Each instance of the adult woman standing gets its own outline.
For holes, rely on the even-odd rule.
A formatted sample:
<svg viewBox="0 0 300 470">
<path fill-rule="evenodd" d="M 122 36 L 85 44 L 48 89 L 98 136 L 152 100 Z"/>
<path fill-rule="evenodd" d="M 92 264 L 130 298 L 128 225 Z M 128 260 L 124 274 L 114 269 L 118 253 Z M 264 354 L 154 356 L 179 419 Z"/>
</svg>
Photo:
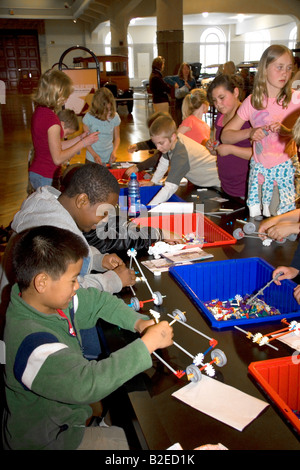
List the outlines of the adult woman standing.
<svg viewBox="0 0 300 470">
<path fill-rule="evenodd" d="M 152 96 L 154 112 L 162 111 L 163 112 L 169 112 L 169 98 L 168 94 L 171 92 L 171 88 L 164 80 L 162 75 L 163 69 L 164 71 L 165 60 L 162 56 L 158 56 L 153 60 L 152 65 L 152 71 L 149 80 L 149 86 Z"/>
<path fill-rule="evenodd" d="M 196 88 L 196 81 L 193 76 L 192 71 L 188 63 L 184 62 L 180 65 L 177 75 L 165 77 L 165 81 L 170 85 L 173 85 L 175 88 L 175 103 L 176 123 L 178 127 L 181 124 L 182 120 L 182 106 L 184 97 L 194 89 Z"/>
</svg>

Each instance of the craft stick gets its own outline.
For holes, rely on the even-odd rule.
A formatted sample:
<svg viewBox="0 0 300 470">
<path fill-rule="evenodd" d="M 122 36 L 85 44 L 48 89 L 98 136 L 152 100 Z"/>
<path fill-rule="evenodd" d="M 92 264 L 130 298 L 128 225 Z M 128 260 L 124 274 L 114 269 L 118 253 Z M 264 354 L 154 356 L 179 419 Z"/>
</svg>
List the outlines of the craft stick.
<svg viewBox="0 0 300 470">
<path fill-rule="evenodd" d="M 152 296 L 153 298 L 154 296 L 154 294 L 148 282 L 148 281 L 145 276 L 143 276 L 146 284 L 147 284 L 147 285 Z M 136 263 L 138 267 L 140 272 L 143 273 L 143 272 L 135 256 L 134 258 Z"/>
<path fill-rule="evenodd" d="M 253 334 L 247 331 L 246 331 L 235 325 L 234 324 L 234 328 L 235 328 L 240 331 L 246 334 L 246 335 L 250 334 L 249 335 L 253 336 Z M 274 346 L 268 343 L 266 343 L 266 345 L 276 350 L 277 352 L 278 350 L 279 349 Z"/>
<path fill-rule="evenodd" d="M 174 345 L 181 350 L 186 354 L 192 358 L 193 359 L 194 359 L 194 355 L 191 354 L 181 346 L 177 343 L 173 341 L 173 345 Z"/>
<path fill-rule="evenodd" d="M 192 330 L 198 334 L 208 339 L 209 340 L 211 340 L 214 339 L 207 336 L 201 332 L 197 330 L 191 326 L 186 323 L 185 323 L 178 319 L 177 321 L 181 324 Z M 172 318 L 175 318 L 170 314 L 166 314 Z"/>
<path fill-rule="evenodd" d="M 263 291 L 271 284 L 280 277 L 283 273 L 281 272 L 279 272 L 276 276 L 263 287 L 252 297 L 249 297 L 251 298 L 247 300 L 247 304 L 248 304 L 252 303 L 257 296 L 262 294 Z"/>
<path fill-rule="evenodd" d="M 177 371 L 176 371 L 168 364 L 155 352 L 153 352 L 154 357 L 155 356 L 168 368 L 176 375 L 177 373 Z"/>
</svg>

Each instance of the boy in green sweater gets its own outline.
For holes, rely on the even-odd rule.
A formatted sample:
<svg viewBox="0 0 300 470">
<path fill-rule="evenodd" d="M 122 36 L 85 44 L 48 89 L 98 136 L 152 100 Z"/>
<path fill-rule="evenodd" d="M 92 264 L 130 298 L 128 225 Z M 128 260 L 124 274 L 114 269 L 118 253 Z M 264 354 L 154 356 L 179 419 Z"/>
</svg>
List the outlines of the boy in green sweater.
<svg viewBox="0 0 300 470">
<path fill-rule="evenodd" d="M 51 226 L 43 226 L 26 230 L 19 235 L 13 254 L 13 263 L 17 283 L 13 286 L 10 303 L 7 311 L 4 337 L 6 348 L 5 380 L 7 408 L 4 412 L 4 449 L 128 449 L 128 444 L 121 428 L 85 427 L 86 420 L 92 415 L 89 404 L 103 399 L 132 377 L 152 366 L 151 354 L 158 348 L 163 348 L 172 344 L 173 330 L 165 320 L 155 325 L 153 320 L 137 313 L 121 300 L 106 292 L 100 292 L 95 288 L 79 288 L 78 275 L 82 266 L 83 258 L 87 256 L 88 248 L 79 236 L 67 230 Z M 99 318 L 125 329 L 143 334 L 129 344 L 102 361 L 89 361 L 82 355 L 80 330 L 94 326 Z"/>
</svg>

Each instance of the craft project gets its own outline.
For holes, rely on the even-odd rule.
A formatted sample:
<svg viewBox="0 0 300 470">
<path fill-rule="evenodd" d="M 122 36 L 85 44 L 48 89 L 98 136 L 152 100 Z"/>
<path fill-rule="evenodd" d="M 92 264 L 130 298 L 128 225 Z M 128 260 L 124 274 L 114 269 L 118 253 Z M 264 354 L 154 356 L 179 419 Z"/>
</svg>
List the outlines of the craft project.
<svg viewBox="0 0 300 470">
<path fill-rule="evenodd" d="M 134 290 L 132 286 L 130 286 L 131 289 L 133 293 L 134 297 L 132 297 L 129 305 L 131 308 L 132 306 L 135 311 L 139 311 L 143 307 L 145 303 L 152 302 L 156 305 L 162 305 L 164 296 L 158 291 L 154 292 L 153 291 L 150 286 L 148 281 L 144 275 L 144 274 L 139 263 L 136 258 L 137 252 L 135 249 L 132 248 L 126 252 L 130 258 L 130 261 L 129 268 L 132 269 L 132 260 L 134 260 L 142 276 L 142 279 L 146 284 L 150 292 L 152 298 L 141 301 L 137 298 Z"/>
<path fill-rule="evenodd" d="M 288 326 L 287 327 L 264 335 L 258 332 L 258 333 L 253 334 L 248 331 L 245 331 L 235 325 L 235 328 L 245 333 L 247 338 L 252 340 L 252 342 L 262 346 L 266 345 L 277 350 L 279 349 L 274 346 L 269 344 L 270 342 L 282 337 L 292 332 L 297 336 L 300 336 L 300 323 L 294 320 L 289 323 L 285 318 L 280 321 Z"/>
<path fill-rule="evenodd" d="M 257 233 L 255 224 L 251 222 L 246 222 L 241 220 L 237 220 L 237 221 L 245 224 L 243 228 L 238 228 L 233 231 L 233 237 L 237 239 L 238 240 L 245 238 L 257 238 L 258 240 L 259 236 L 257 235 L 265 235 L 268 237 L 264 240 L 262 240 L 262 244 L 265 246 L 269 246 L 272 242 L 274 240 L 279 244 L 283 244 L 287 241 L 285 240 L 295 241 L 297 237 L 297 234 L 292 234 L 287 237 L 280 240 L 276 240 L 269 237 L 267 233 L 258 232 Z"/>
<path fill-rule="evenodd" d="M 192 363 L 184 370 L 175 370 L 155 352 L 153 354 L 175 375 L 179 378 L 181 378 L 186 375 L 187 379 L 192 382 L 197 382 L 201 380 L 202 376 L 202 372 L 205 372 L 208 376 L 213 377 L 215 374 L 214 364 L 221 368 L 228 362 L 225 353 L 219 349 L 214 349 L 218 342 L 214 339 L 207 336 L 201 332 L 187 324 L 185 313 L 178 309 L 175 309 L 172 313 L 172 315 L 168 314 L 174 320 L 170 322 L 170 325 L 177 322 L 183 325 L 205 338 L 209 340 L 209 346 L 206 350 L 195 355 L 192 354 L 176 342 L 173 340 L 173 345 L 178 348 L 191 358 L 192 358 Z M 159 323 L 160 313 L 150 309 L 150 312 L 156 323 Z M 211 354 L 211 362 L 204 362 L 205 356 L 210 352 Z"/>
</svg>

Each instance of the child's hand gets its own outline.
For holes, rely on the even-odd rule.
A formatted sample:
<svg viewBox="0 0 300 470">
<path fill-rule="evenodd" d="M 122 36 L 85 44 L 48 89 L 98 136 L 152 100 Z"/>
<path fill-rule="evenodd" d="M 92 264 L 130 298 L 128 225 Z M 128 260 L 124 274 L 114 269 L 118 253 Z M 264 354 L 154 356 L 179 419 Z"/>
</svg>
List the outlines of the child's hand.
<svg viewBox="0 0 300 470">
<path fill-rule="evenodd" d="M 99 155 L 95 155 L 93 156 L 95 163 L 102 165 L 103 163 L 101 157 Z"/>
<path fill-rule="evenodd" d="M 272 278 L 273 278 L 281 272 L 283 273 L 282 276 L 281 276 L 276 280 L 273 282 L 277 285 L 281 285 L 281 281 L 285 279 L 292 279 L 296 277 L 299 273 L 299 270 L 295 268 L 291 267 L 280 266 L 275 269 L 272 274 Z"/>
<path fill-rule="evenodd" d="M 127 268 L 125 264 L 124 263 L 121 265 L 117 266 L 114 270 L 120 278 L 122 282 L 122 287 L 130 286 L 134 285 L 136 281 L 135 271 L 132 269 Z"/>
<path fill-rule="evenodd" d="M 82 140 L 87 136 L 89 135 L 89 131 L 87 131 L 83 132 L 80 136 L 80 140 Z"/>
<path fill-rule="evenodd" d="M 216 155 L 216 153 L 217 141 L 215 141 L 211 139 L 210 139 L 206 141 L 205 146 L 209 151 L 212 155 Z"/>
<path fill-rule="evenodd" d="M 294 296 L 298 304 L 300 304 L 300 285 L 296 285 L 298 286 L 294 289 Z"/>
<path fill-rule="evenodd" d="M 274 133 L 277 133 L 284 136 L 285 135 L 291 135 L 291 129 L 290 129 L 285 126 L 280 122 L 273 122 L 275 123 L 271 123 L 268 127 L 268 131 L 269 130 Z"/>
<path fill-rule="evenodd" d="M 117 255 L 113 253 L 108 253 L 103 256 L 102 264 L 103 268 L 108 269 L 108 270 L 115 269 L 116 267 L 124 264 L 123 260 Z"/>
<path fill-rule="evenodd" d="M 115 162 L 116 160 L 116 156 L 114 152 L 112 152 L 109 160 L 109 164 L 111 164 Z"/>
<path fill-rule="evenodd" d="M 145 344 L 150 354 L 151 354 L 157 349 L 164 348 L 169 346 L 173 344 L 173 329 L 166 320 L 159 323 L 149 327 L 141 339 Z"/>
<path fill-rule="evenodd" d="M 133 152 L 137 151 L 137 145 L 135 144 L 131 144 L 128 148 L 128 152 L 131 153 L 135 153 Z"/>
<path fill-rule="evenodd" d="M 155 184 L 150 180 L 141 180 L 140 182 L 139 180 L 139 185 L 142 186 L 152 186 Z"/>
<path fill-rule="evenodd" d="M 165 242 L 172 245 L 175 244 L 184 244 L 186 243 L 180 235 L 174 232 L 164 229 L 162 229 L 162 235 L 164 242 Z"/>
<path fill-rule="evenodd" d="M 135 165 L 133 165 L 126 169 L 125 173 L 124 171 L 124 176 L 127 177 L 131 177 L 129 176 L 133 173 L 137 173 L 138 171 L 138 167 Z"/>
<path fill-rule="evenodd" d="M 260 141 L 266 137 L 267 127 L 266 125 L 265 127 L 253 128 L 250 132 L 250 140 L 255 141 L 253 142 Z"/>
<path fill-rule="evenodd" d="M 297 233 L 299 233 L 299 223 L 284 222 L 273 225 L 266 232 L 268 237 L 277 240 L 282 240 L 282 239 L 287 237 L 292 234 Z M 263 237 L 263 235 L 260 236 Z"/>
<path fill-rule="evenodd" d="M 220 144 L 219 146 L 218 144 L 217 151 L 218 155 L 222 157 L 230 154 L 231 146 L 230 144 Z"/>
<path fill-rule="evenodd" d="M 98 141 L 98 136 L 99 132 L 95 132 L 90 134 L 89 134 L 85 137 L 82 140 L 84 144 L 85 148 L 87 146 L 89 146 Z"/>
<path fill-rule="evenodd" d="M 150 319 L 146 320 L 142 319 L 138 319 L 135 324 L 134 326 L 135 330 L 141 334 L 142 333 L 149 327 L 155 325 L 155 323 L 154 319 Z"/>
</svg>

